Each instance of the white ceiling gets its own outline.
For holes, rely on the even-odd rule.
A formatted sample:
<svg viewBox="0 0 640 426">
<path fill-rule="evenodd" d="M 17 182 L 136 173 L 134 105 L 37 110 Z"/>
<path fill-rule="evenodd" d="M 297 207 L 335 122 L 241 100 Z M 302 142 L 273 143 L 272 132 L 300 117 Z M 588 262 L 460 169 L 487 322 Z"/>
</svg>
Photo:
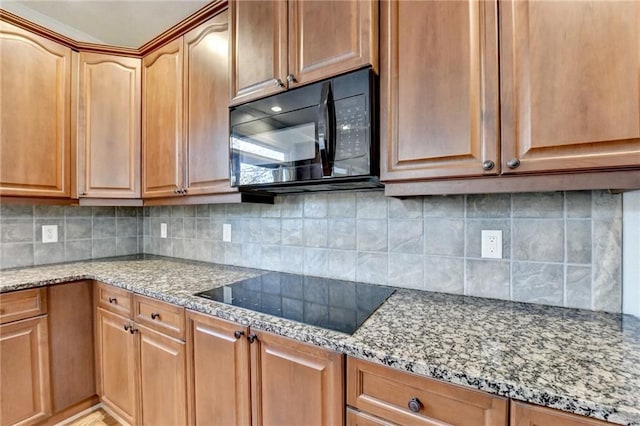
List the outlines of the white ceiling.
<svg viewBox="0 0 640 426">
<path fill-rule="evenodd" d="M 204 6 L 211 1 L 178 0 L 168 1 L 146 0 L 120 0 L 104 1 L 82 0 L 51 0 L 47 1 L 33 0 L 1 0 L 0 7 L 12 13 L 80 42 L 87 42 L 134 48 L 138 48 Z"/>
</svg>

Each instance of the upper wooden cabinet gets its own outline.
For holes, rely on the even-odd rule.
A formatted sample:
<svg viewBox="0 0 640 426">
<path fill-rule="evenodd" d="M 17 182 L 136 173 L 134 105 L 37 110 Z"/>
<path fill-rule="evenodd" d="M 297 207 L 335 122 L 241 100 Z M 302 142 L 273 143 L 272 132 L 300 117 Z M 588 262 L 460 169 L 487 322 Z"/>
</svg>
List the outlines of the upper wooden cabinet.
<svg viewBox="0 0 640 426">
<path fill-rule="evenodd" d="M 0 21 L 0 113 L 0 195 L 8 196 L 55 197 L 70 197 L 70 188 L 71 63 L 72 57 L 70 49 L 7 23 Z"/>
<path fill-rule="evenodd" d="M 231 41 L 230 46 L 231 68 L 230 104 L 237 104 L 365 66 L 372 65 L 377 69 L 378 21 L 378 1 L 362 0 L 338 1 L 304 1 L 296 0 L 282 1 L 278 0 L 260 1 L 230 0 Z"/>
<path fill-rule="evenodd" d="M 497 11 L 495 2 L 460 1 L 456 2 L 421 1 L 383 1 L 381 14 L 381 177 L 383 181 L 430 178 L 448 176 L 475 176 L 497 173 L 499 143 L 498 130 L 498 100 Z"/>
<path fill-rule="evenodd" d="M 82 52 L 79 56 L 79 91 L 77 136 L 78 146 L 77 156 L 78 196 L 93 198 L 140 198 L 141 104 L 141 59 Z"/>
<path fill-rule="evenodd" d="M 225 11 L 178 39 L 160 48 L 143 59 L 143 198 L 236 192 L 229 184 L 228 145 L 228 110 L 226 104 L 228 89 L 228 12 Z"/>
<path fill-rule="evenodd" d="M 500 4 L 502 137 L 502 160 L 504 173 L 512 173 L 605 168 L 640 165 L 640 2 L 628 1 L 594 1 L 568 2 L 506 1 Z"/>
</svg>

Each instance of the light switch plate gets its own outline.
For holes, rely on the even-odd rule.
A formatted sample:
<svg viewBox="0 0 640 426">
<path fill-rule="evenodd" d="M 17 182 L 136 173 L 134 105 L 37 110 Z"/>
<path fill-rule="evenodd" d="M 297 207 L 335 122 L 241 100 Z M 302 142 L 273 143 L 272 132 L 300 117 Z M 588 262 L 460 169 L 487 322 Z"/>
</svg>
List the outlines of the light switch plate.
<svg viewBox="0 0 640 426">
<path fill-rule="evenodd" d="M 42 228 L 42 242 L 45 243 L 54 243 L 58 241 L 58 229 L 57 225 L 43 225 Z"/>
</svg>

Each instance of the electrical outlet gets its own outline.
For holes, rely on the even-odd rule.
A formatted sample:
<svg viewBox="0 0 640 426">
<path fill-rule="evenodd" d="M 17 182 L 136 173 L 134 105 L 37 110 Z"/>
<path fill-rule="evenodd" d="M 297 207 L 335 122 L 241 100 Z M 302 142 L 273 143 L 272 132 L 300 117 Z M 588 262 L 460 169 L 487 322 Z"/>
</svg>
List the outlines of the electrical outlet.
<svg viewBox="0 0 640 426">
<path fill-rule="evenodd" d="M 502 231 L 498 230 L 482 230 L 481 247 L 481 258 L 491 258 L 502 259 Z"/>
<path fill-rule="evenodd" d="M 231 242 L 231 224 L 223 224 L 223 241 L 226 242 Z"/>
<path fill-rule="evenodd" d="M 58 229 L 57 225 L 43 225 L 42 228 L 42 242 L 45 243 L 54 243 L 58 241 Z"/>
<path fill-rule="evenodd" d="M 160 226 L 160 237 L 163 238 L 167 238 L 167 224 L 165 223 L 161 223 Z"/>
</svg>

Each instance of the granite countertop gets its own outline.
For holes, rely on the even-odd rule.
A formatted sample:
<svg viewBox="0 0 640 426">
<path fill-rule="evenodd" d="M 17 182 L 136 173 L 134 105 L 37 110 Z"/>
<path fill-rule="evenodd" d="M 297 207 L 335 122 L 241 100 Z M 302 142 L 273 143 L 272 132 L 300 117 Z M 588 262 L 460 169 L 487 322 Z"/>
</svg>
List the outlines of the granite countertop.
<svg viewBox="0 0 640 426">
<path fill-rule="evenodd" d="M 192 294 L 261 274 L 267 271 L 155 257 L 151 256 L 113 261 L 98 260 L 0 271 L 0 292 L 4 292 L 81 279 L 94 279 L 168 302 L 344 353 L 352 356 L 502 396 L 622 424 L 640 425 L 640 319 L 631 316 L 602 313 L 411 290 L 398 289 L 352 336 L 207 300 Z"/>
</svg>

